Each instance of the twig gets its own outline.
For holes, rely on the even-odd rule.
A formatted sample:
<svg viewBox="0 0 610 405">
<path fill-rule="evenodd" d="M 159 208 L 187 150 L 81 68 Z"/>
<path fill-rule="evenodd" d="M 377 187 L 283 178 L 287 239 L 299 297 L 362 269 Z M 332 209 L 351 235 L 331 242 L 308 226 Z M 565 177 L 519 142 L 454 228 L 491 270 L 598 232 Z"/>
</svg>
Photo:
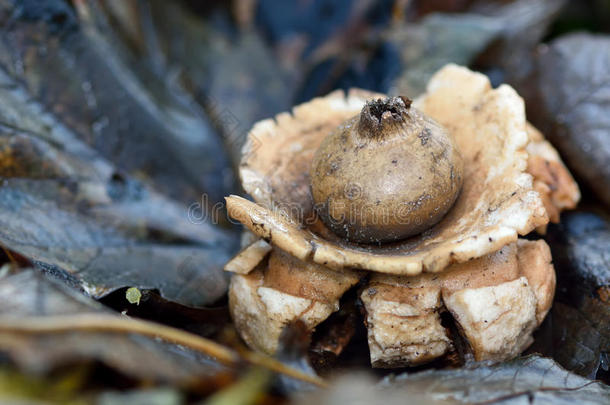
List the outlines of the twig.
<svg viewBox="0 0 610 405">
<path fill-rule="evenodd" d="M 134 333 L 160 339 L 177 344 L 213 357 L 223 363 L 230 365 L 237 365 L 243 360 L 253 365 L 264 367 L 272 371 L 322 387 L 328 386 L 319 377 L 310 375 L 288 366 L 277 360 L 267 356 L 252 352 L 244 352 L 240 354 L 228 348 L 213 341 L 185 331 L 153 322 L 130 318 L 123 318 L 111 315 L 91 314 L 79 314 L 75 315 L 59 315 L 35 317 L 29 317 L 21 319 L 10 317 L 0 317 L 0 332 L 33 333 L 58 333 L 78 331 L 83 332 L 99 332 Z"/>
</svg>

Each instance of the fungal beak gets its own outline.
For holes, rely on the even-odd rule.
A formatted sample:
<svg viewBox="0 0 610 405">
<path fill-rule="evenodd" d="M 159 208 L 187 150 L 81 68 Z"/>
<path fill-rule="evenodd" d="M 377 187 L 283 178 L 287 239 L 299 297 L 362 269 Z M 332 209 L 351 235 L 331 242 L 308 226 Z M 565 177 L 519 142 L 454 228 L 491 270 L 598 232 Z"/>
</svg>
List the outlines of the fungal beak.
<svg viewBox="0 0 610 405">
<path fill-rule="evenodd" d="M 404 123 L 407 114 L 412 102 L 413 101 L 403 96 L 397 97 L 390 97 L 383 99 L 378 99 L 367 102 L 361 111 L 360 115 L 358 132 L 362 137 L 371 138 L 376 138 L 381 137 L 396 125 Z"/>
</svg>

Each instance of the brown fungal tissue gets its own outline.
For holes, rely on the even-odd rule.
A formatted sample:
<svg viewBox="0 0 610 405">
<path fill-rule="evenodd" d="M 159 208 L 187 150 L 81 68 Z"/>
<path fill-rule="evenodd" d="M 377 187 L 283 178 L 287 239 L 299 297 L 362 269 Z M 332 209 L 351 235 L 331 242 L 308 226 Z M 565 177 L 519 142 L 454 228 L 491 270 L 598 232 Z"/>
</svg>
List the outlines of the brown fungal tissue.
<svg viewBox="0 0 610 405">
<path fill-rule="evenodd" d="M 368 101 L 360 113 L 342 124 L 323 140 L 314 155 L 310 177 L 312 196 L 319 215 L 326 226 L 338 235 L 351 241 L 365 243 L 376 243 L 400 240 L 422 232 L 438 222 L 452 206 L 462 186 L 462 158 L 451 137 L 443 127 L 411 106 L 411 100 L 399 97 Z"/>
<path fill-rule="evenodd" d="M 393 367 L 421 364 L 456 351 L 456 339 L 465 342 L 475 360 L 501 361 L 516 356 L 531 343 L 533 330 L 542 322 L 551 305 L 555 287 L 555 275 L 549 249 L 543 240 L 531 241 L 518 238 L 535 230 L 542 232 L 549 221 L 557 221 L 562 210 L 574 207 L 580 198 L 578 188 L 553 147 L 526 120 L 523 101 L 511 87 L 503 85 L 494 90 L 485 76 L 455 65 L 448 65 L 435 74 L 424 93 L 411 104 L 407 98 L 391 98 L 360 90 L 330 93 L 254 126 L 245 145 L 240 170 L 242 185 L 255 202 L 235 196 L 226 197 L 229 214 L 248 228 L 244 249 L 225 268 L 233 273 L 229 295 L 230 308 L 238 331 L 249 346 L 272 354 L 277 348 L 280 331 L 288 323 L 299 319 L 312 330 L 338 308 L 341 296 L 361 280 L 359 295 L 364 307 L 372 366 Z M 380 211 L 366 211 L 375 206 L 392 215 L 406 207 L 400 221 L 376 217 Z M 456 325 L 452 332 L 440 321 L 444 312 Z M 354 210 L 361 215 L 349 217 Z"/>
</svg>

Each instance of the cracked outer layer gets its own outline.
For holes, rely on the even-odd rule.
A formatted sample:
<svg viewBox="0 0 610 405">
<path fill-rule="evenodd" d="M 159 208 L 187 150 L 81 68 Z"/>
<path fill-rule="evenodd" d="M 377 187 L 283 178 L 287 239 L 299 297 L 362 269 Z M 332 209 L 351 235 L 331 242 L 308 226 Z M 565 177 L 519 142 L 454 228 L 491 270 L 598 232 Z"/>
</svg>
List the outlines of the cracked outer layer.
<svg viewBox="0 0 610 405">
<path fill-rule="evenodd" d="M 314 263 L 305 263 L 277 249 L 273 249 L 267 263 L 262 263 L 253 271 L 244 275 L 235 273 L 232 277 L 229 292 L 229 306 L 232 318 L 239 333 L 250 347 L 271 354 L 277 350 L 280 335 L 283 327 L 292 322 L 300 320 L 311 330 L 331 314 L 339 309 L 339 300 L 345 291 L 357 283 L 362 274 L 354 271 L 337 272 Z"/>
<path fill-rule="evenodd" d="M 439 313 L 448 310 L 452 315 L 464 338 L 469 345 L 476 360 L 488 360 L 501 361 L 514 357 L 523 351 L 532 341 L 532 331 L 541 323 L 551 306 L 555 284 L 555 273 L 551 261 L 550 250 L 544 241 L 529 241 L 520 239 L 517 243 L 513 243 L 492 254 L 465 263 L 453 265 L 440 276 L 427 274 L 413 277 L 403 277 L 375 274 L 361 295 L 367 314 L 368 339 L 372 366 L 377 367 L 396 367 L 417 365 L 443 355 L 452 348 L 452 340 L 441 325 Z"/>
</svg>

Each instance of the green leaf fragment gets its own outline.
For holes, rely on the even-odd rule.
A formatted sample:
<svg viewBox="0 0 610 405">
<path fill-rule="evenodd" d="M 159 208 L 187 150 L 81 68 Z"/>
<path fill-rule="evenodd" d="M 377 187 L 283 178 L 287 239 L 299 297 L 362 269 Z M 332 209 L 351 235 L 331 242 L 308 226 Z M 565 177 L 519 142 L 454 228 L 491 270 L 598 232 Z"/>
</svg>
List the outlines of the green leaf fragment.
<svg viewBox="0 0 610 405">
<path fill-rule="evenodd" d="M 139 305 L 142 295 L 142 294 L 139 289 L 135 287 L 130 287 L 126 292 L 126 298 L 129 303 Z"/>
</svg>

